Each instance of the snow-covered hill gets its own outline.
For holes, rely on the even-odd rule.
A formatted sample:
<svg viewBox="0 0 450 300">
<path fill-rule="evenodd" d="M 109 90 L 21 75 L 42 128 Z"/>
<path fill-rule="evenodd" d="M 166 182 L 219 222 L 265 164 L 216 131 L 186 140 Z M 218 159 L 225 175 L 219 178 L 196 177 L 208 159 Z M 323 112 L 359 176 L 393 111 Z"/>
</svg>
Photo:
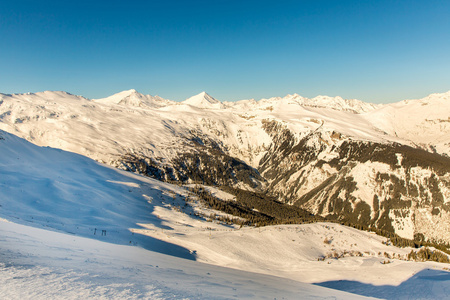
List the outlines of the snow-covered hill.
<svg viewBox="0 0 450 300">
<path fill-rule="evenodd" d="M 311 285 L 307 283 L 334 286 L 337 280 L 348 280 L 344 289 L 356 289 L 360 295 L 387 298 L 405 297 L 429 299 L 444 298 L 448 295 L 449 273 L 445 271 L 446 265 L 431 262 L 421 263 L 402 260 L 411 249 L 402 249 L 387 245 L 384 238 L 336 224 L 322 223 L 303 225 L 270 226 L 261 228 L 231 226 L 205 220 L 194 215 L 209 215 L 210 211 L 200 205 L 191 194 L 190 201 L 185 201 L 188 191 L 184 188 L 112 168 L 76 154 L 46 147 L 39 147 L 8 133 L 0 131 L 0 275 L 0 293 L 3 299 L 16 298 L 120 298 L 134 299 L 143 297 L 158 299 L 176 298 L 199 299 L 259 298 L 312 299 L 359 299 L 359 296 Z M 373 285 L 390 285 L 386 292 L 376 289 Z M 425 271 L 426 278 L 412 275 Z M 408 289 L 413 282 L 418 289 Z"/>
<path fill-rule="evenodd" d="M 338 219 L 395 232 L 408 239 L 416 236 L 439 241 L 450 241 L 448 216 L 450 212 L 450 165 L 448 157 L 450 153 L 450 129 L 447 125 L 450 110 L 448 93 L 431 95 L 421 100 L 411 100 L 380 106 L 353 100 L 321 96 L 309 100 L 296 94 L 266 99 L 222 103 L 204 92 L 178 103 L 128 90 L 104 99 L 91 100 L 61 92 L 48 92 L 29 94 L 0 95 L 0 129 L 16 134 L 38 145 L 55 147 L 80 154 L 122 169 L 140 173 L 166 182 L 193 183 L 230 186 L 269 193 L 286 202 L 300 206 L 320 215 L 333 215 Z"/>
</svg>

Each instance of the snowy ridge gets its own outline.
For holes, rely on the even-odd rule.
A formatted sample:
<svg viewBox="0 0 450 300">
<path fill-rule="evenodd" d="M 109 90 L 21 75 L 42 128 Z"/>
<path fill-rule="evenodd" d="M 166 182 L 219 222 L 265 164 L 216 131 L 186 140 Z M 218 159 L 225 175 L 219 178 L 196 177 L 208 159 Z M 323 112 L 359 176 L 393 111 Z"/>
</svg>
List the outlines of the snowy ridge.
<svg viewBox="0 0 450 300">
<path fill-rule="evenodd" d="M 15 99 L 20 99 L 24 100 L 31 101 L 38 99 L 44 99 L 48 101 L 51 100 L 58 100 L 62 98 L 70 99 L 75 101 L 76 100 L 88 100 L 87 98 L 80 96 L 71 94 L 67 92 L 63 91 L 44 91 L 42 92 L 33 93 L 11 94 L 4 94 L 0 93 L 0 95 L 3 99 L 3 97 Z"/>
<path fill-rule="evenodd" d="M 136 90 L 132 89 L 126 91 L 120 92 L 106 98 L 98 99 L 93 99 L 94 102 L 109 105 L 114 104 L 126 106 L 139 107 L 160 107 L 168 105 L 174 104 L 172 101 L 164 99 L 158 96 L 145 95 L 138 93 Z"/>
<path fill-rule="evenodd" d="M 412 141 L 422 148 L 444 154 L 450 155 L 450 91 L 445 93 L 438 93 L 432 94 L 424 98 L 416 100 L 406 100 L 396 103 L 386 105 L 376 110 L 367 113 L 365 116 L 372 124 L 381 130 L 391 135 L 397 136 L 403 139 Z"/>
<path fill-rule="evenodd" d="M 370 111 L 375 109 L 381 106 L 376 104 L 366 103 L 359 100 L 353 99 L 344 99 L 341 97 L 318 96 L 311 99 L 303 97 L 297 94 L 291 95 L 289 94 L 284 97 L 275 97 L 267 99 L 262 99 L 256 103 L 262 106 L 269 104 L 276 105 L 276 102 L 295 103 L 301 106 L 324 108 L 334 109 L 334 110 L 351 112 L 356 113 L 361 113 Z"/>
</svg>

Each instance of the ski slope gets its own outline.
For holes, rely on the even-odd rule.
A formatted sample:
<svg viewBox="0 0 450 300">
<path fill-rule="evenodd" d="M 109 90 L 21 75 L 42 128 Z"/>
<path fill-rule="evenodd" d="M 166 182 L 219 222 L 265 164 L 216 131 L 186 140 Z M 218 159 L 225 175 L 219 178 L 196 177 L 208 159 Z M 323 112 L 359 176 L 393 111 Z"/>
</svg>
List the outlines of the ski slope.
<svg viewBox="0 0 450 300">
<path fill-rule="evenodd" d="M 217 267 L 154 252 L 139 247 L 118 245 L 68 234 L 64 234 L 22 225 L 0 221 L 1 242 L 0 247 L 1 258 L 0 263 L 0 295 L 2 299 L 160 299 L 283 299 L 342 299 L 365 299 L 360 296 L 276 277 Z"/>
</svg>

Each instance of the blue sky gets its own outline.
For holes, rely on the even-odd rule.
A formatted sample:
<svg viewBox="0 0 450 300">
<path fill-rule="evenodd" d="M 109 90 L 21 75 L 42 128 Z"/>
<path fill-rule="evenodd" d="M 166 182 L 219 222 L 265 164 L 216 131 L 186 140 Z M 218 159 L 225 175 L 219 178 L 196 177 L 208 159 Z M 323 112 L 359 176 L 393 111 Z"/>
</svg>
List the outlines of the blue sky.
<svg viewBox="0 0 450 300">
<path fill-rule="evenodd" d="M 94 1 L 0 0 L 0 93 L 37 92 L 47 90 L 61 90 L 91 98 L 105 97 L 120 91 L 133 88 L 140 92 L 179 101 L 204 90 L 221 101 L 232 101 L 251 98 L 257 99 L 294 93 L 309 97 L 324 95 L 354 98 L 369 102 L 384 103 L 423 97 L 430 93 L 450 91 L 450 1 L 368 1 L 327 1 L 323 0 L 299 1 L 186 1 Z"/>
</svg>

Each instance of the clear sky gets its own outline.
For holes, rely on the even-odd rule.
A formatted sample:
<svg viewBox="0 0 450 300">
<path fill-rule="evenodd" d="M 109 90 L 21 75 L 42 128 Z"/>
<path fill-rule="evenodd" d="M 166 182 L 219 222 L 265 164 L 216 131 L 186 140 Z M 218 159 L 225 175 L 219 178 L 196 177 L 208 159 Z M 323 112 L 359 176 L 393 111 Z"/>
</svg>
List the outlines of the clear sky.
<svg viewBox="0 0 450 300">
<path fill-rule="evenodd" d="M 251 98 L 257 99 L 296 93 L 306 97 L 325 95 L 359 99 L 367 102 L 384 103 L 424 97 L 430 93 L 450 91 L 450 1 L 366 0 L 257 1 L 209 0 L 161 1 L 29 0 L 0 0 L 0 93 L 16 93 L 61 90 L 91 98 L 105 97 L 120 91 L 134 88 L 140 92 L 180 101 L 204 90 L 221 101 L 232 101 Z"/>
</svg>

